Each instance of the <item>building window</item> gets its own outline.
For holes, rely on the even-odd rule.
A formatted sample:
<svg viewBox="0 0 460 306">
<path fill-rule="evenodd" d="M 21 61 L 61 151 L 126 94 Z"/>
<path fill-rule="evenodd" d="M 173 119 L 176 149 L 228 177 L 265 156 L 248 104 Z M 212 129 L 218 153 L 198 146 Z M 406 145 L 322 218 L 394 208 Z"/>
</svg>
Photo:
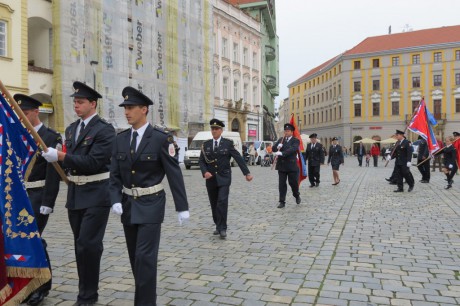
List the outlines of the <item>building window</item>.
<svg viewBox="0 0 460 306">
<path fill-rule="evenodd" d="M 416 100 L 413 100 L 412 103 L 412 113 L 414 113 L 417 109 L 419 105 L 420 101 Z"/>
<path fill-rule="evenodd" d="M 433 78 L 433 86 L 442 86 L 442 75 L 434 75 Z"/>
<path fill-rule="evenodd" d="M 379 116 L 380 114 L 380 103 L 376 102 L 374 102 L 372 106 L 373 106 L 373 116 Z"/>
<path fill-rule="evenodd" d="M 233 45 L 233 61 L 238 62 L 239 62 L 239 45 L 235 43 Z"/>
<path fill-rule="evenodd" d="M 434 62 L 442 62 L 442 53 L 440 52 L 434 52 L 434 59 L 433 57 Z"/>
<path fill-rule="evenodd" d="M 380 80 L 373 80 L 373 90 L 375 91 L 379 91 L 380 89 Z"/>
<path fill-rule="evenodd" d="M 243 96 L 244 102 L 246 102 L 247 104 L 248 100 L 248 85 L 246 82 L 243 87 Z"/>
<path fill-rule="evenodd" d="M 306 98 L 304 98 L 304 107 L 306 107 Z M 305 122 L 305 121 L 304 120 L 304 122 Z"/>
<path fill-rule="evenodd" d="M 234 101 L 236 101 L 240 99 L 239 94 L 239 83 L 238 81 L 234 81 Z"/>
<path fill-rule="evenodd" d="M 373 59 L 372 66 L 374 68 L 379 68 L 379 59 Z"/>
<path fill-rule="evenodd" d="M 399 66 L 399 57 L 392 57 L 392 66 Z"/>
<path fill-rule="evenodd" d="M 5 21 L 0 21 L 0 56 L 7 56 L 7 25 Z"/>
<path fill-rule="evenodd" d="M 342 118 L 342 109 L 340 105 L 339 108 L 339 119 Z"/>
<path fill-rule="evenodd" d="M 420 64 L 420 54 L 414 54 L 416 55 L 412 55 L 412 64 Z"/>
<path fill-rule="evenodd" d="M 392 89 L 399 89 L 400 87 L 400 85 L 399 78 L 395 78 L 393 79 L 392 80 Z"/>
<path fill-rule="evenodd" d="M 460 85 L 460 73 L 456 73 L 455 76 L 455 85 Z"/>
<path fill-rule="evenodd" d="M 460 98 L 456 98 L 455 101 L 455 109 L 456 113 L 460 113 Z"/>
<path fill-rule="evenodd" d="M 355 81 L 354 84 L 354 92 L 360 92 L 361 90 L 361 82 L 359 81 Z"/>
<path fill-rule="evenodd" d="M 254 85 L 252 94 L 253 96 L 253 104 L 259 104 L 257 100 L 258 94 L 257 96 L 258 92 L 258 88 L 259 87 L 255 86 Z"/>
<path fill-rule="evenodd" d="M 254 52 L 253 53 L 252 63 L 253 69 L 258 69 L 258 65 L 257 54 L 258 53 Z"/>
<path fill-rule="evenodd" d="M 361 62 L 359 61 L 354 61 L 354 69 L 356 70 L 361 69 L 361 64 L 360 66 Z"/>
<path fill-rule="evenodd" d="M 299 108 L 299 100 L 297 100 L 297 111 Z"/>
<path fill-rule="evenodd" d="M 221 53 L 222 57 L 223 57 L 227 58 L 228 56 L 228 46 L 227 44 L 228 42 L 226 38 L 222 38 L 222 55 Z"/>
<path fill-rule="evenodd" d="M 354 104 L 354 116 L 357 117 L 361 117 L 361 104 Z"/>
<path fill-rule="evenodd" d="M 459 61 L 460 59 L 460 50 L 455 50 L 455 60 Z"/>
<path fill-rule="evenodd" d="M 247 48 L 243 48 L 243 65 L 248 66 L 248 50 Z"/>
<path fill-rule="evenodd" d="M 228 79 L 229 78 L 225 77 L 223 79 L 223 97 L 224 99 L 228 99 Z"/>
<path fill-rule="evenodd" d="M 311 104 L 311 98 L 310 96 L 308 100 L 309 102 L 309 107 Z"/>
<path fill-rule="evenodd" d="M 420 77 L 418 76 L 416 77 L 412 77 L 412 87 L 415 88 L 420 88 Z"/>
<path fill-rule="evenodd" d="M 392 114 L 393 116 L 398 115 L 399 115 L 399 101 L 393 101 L 392 104 Z"/>
</svg>

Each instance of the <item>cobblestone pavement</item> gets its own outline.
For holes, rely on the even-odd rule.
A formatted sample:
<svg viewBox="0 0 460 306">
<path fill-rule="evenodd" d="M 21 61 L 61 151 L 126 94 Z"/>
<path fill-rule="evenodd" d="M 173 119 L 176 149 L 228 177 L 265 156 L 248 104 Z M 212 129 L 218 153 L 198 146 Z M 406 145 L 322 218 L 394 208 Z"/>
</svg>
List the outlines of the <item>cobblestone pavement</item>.
<svg viewBox="0 0 460 306">
<path fill-rule="evenodd" d="M 380 163 L 379 167 L 358 167 L 356 158 L 347 157 L 345 166 L 340 169 L 341 183 L 332 187 L 332 170 L 326 166 L 321 167 L 321 185 L 317 188 L 309 188 L 309 182 L 303 182 L 301 188 L 302 203 L 298 205 L 289 193 L 285 209 L 277 209 L 278 192 L 276 171 L 256 166 L 249 167 L 255 178 L 250 184 L 245 181 L 239 169 L 233 167 L 233 181 L 230 198 L 228 238 L 224 241 L 211 234 L 214 230 L 204 182 L 198 169 L 183 170 L 190 205 L 191 221 L 183 227 L 178 226 L 177 217 L 169 190 L 166 216 L 162 231 L 158 276 L 158 305 L 407 305 L 460 305 L 460 210 L 459 203 L 460 177 L 456 176 L 454 187 L 446 192 L 444 177 L 440 172 L 433 172 L 430 184 L 416 184 L 413 192 L 394 193 L 394 188 L 384 180 L 392 172 L 393 162 L 386 168 Z M 65 194 L 64 188 L 59 195 L 59 202 L 44 234 L 48 244 L 53 267 L 53 289 L 43 305 L 74 305 L 77 293 L 77 276 L 72 236 L 64 206 Z M 118 217 L 111 215 L 106 233 L 100 284 L 100 305 L 133 305 L 134 285 L 121 224 Z M 421 178 L 418 169 L 411 167 L 417 183 Z"/>
</svg>

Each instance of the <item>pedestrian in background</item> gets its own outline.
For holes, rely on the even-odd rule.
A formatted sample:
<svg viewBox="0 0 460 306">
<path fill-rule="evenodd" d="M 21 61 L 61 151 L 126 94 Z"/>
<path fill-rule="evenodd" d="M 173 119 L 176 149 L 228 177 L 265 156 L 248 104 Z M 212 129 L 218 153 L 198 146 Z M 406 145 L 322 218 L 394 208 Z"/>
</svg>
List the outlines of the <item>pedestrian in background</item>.
<svg viewBox="0 0 460 306">
<path fill-rule="evenodd" d="M 375 143 L 373 144 L 372 144 L 370 153 L 373 159 L 373 163 L 374 167 L 378 167 L 378 159 L 380 154 L 380 150 L 377 144 Z"/>
<path fill-rule="evenodd" d="M 324 163 L 325 159 L 324 150 L 322 144 L 317 141 L 317 133 L 312 133 L 309 137 L 311 142 L 307 146 L 305 153 L 305 158 L 308 162 L 308 172 L 310 184 L 310 187 L 319 187 L 320 181 L 320 166 Z"/>
<path fill-rule="evenodd" d="M 51 265 L 49 256 L 47 250 L 47 244 L 42 235 L 48 221 L 50 215 L 53 211 L 56 199 L 59 191 L 60 179 L 59 175 L 52 165 L 47 162 L 41 155 L 37 154 L 35 158 L 35 162 L 32 162 L 33 166 L 27 181 L 25 183 L 28 196 L 30 200 L 41 238 L 47 260 L 51 272 Z M 31 97 L 21 94 L 15 94 L 14 98 L 25 115 L 47 147 L 62 149 L 62 138 L 60 134 L 46 126 L 40 121 L 39 114 L 39 108 L 43 103 Z M 27 299 L 27 304 L 34 306 L 39 305 L 49 293 L 52 287 L 52 280 L 50 280 L 31 293 Z"/>
<path fill-rule="evenodd" d="M 452 186 L 453 182 L 453 178 L 455 175 L 458 169 L 457 161 L 456 160 L 457 156 L 457 152 L 455 148 L 452 143 L 454 141 L 454 137 L 452 136 L 448 136 L 445 140 L 445 148 L 443 149 L 444 157 L 444 163 L 443 172 L 445 173 L 448 184 L 445 188 L 446 189 L 450 189 Z"/>
<path fill-rule="evenodd" d="M 255 165 L 256 161 L 256 151 L 254 145 L 255 144 L 250 144 L 248 152 L 249 150 L 250 161 L 250 165 Z"/>
<path fill-rule="evenodd" d="M 94 305 L 98 300 L 98 288 L 101 256 L 103 252 L 103 240 L 111 206 L 109 195 L 109 175 L 111 152 L 116 133 L 112 125 L 97 115 L 97 100 L 102 97 L 98 92 L 83 83 L 77 81 L 73 83 L 74 93 L 70 96 L 74 98 L 74 110 L 79 119 L 71 124 L 65 130 L 65 143 L 66 152 L 59 151 L 49 146 L 48 152 L 43 152 L 42 156 L 49 162 L 61 161 L 63 166 L 67 170 L 70 183 L 68 189 L 66 206 L 68 210 L 69 222 L 73 233 L 78 277 L 78 293 L 76 305 Z"/>
<path fill-rule="evenodd" d="M 357 153 L 358 163 L 361 168 L 362 166 L 363 157 L 366 153 L 366 151 L 362 142 L 359 142 L 359 146 L 357 150 Z"/>
<path fill-rule="evenodd" d="M 206 187 L 211 207 L 213 220 L 215 225 L 214 235 L 219 235 L 221 239 L 226 239 L 227 233 L 228 200 L 232 176 L 231 171 L 230 159 L 232 158 L 236 161 L 247 181 L 251 181 L 253 177 L 239 152 L 235 148 L 234 144 L 232 140 L 221 137 L 225 124 L 221 121 L 213 118 L 210 122 L 211 132 L 213 138 L 204 142 L 202 146 L 199 163 L 202 174 L 206 181 Z"/>
<path fill-rule="evenodd" d="M 157 269 L 158 256 L 161 232 L 161 224 L 164 220 L 166 196 L 162 182 L 166 174 L 180 224 L 189 217 L 188 204 L 183 177 L 179 164 L 175 156 L 176 152 L 172 135 L 154 127 L 147 122 L 148 107 L 154 103 L 146 96 L 136 89 L 129 86 L 123 89 L 122 94 L 124 101 L 118 106 L 123 107 L 130 128 L 118 134 L 113 145 L 111 164 L 110 187 L 110 198 L 112 205 L 112 212 L 121 217 L 131 266 L 135 282 L 135 292 L 134 305 L 156 305 Z"/>
<path fill-rule="evenodd" d="M 331 185 L 338 185 L 340 182 L 339 172 L 339 168 L 341 164 L 344 165 L 344 158 L 342 149 L 340 145 L 338 145 L 338 139 L 339 138 L 335 137 L 332 140 L 332 144 L 329 149 L 328 164 L 328 165 L 331 164 L 333 173 L 333 177 L 334 183 Z"/>
<path fill-rule="evenodd" d="M 287 122 L 284 126 L 284 137 L 280 138 L 273 146 L 273 151 L 276 158 L 276 169 L 278 172 L 279 204 L 276 208 L 284 208 L 286 199 L 287 189 L 286 179 L 288 180 L 292 193 L 296 200 L 297 205 L 301 203 L 299 188 L 299 168 L 297 164 L 297 152 L 299 151 L 300 141 L 292 135 L 296 128 L 291 124 Z"/>
</svg>

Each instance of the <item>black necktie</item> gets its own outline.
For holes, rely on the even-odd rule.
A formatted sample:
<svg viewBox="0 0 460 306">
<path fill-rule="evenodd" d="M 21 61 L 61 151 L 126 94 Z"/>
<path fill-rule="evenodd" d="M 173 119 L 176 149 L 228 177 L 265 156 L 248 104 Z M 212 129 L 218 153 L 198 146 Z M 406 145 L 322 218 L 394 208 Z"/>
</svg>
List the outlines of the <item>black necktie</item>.
<svg viewBox="0 0 460 306">
<path fill-rule="evenodd" d="M 76 138 L 77 140 L 78 138 L 82 133 L 85 127 L 85 124 L 83 120 L 80 125 L 80 129 L 78 134 Z"/>
<path fill-rule="evenodd" d="M 315 145 L 314 143 L 312 146 L 312 149 L 314 149 Z"/>
<path fill-rule="evenodd" d="M 134 155 L 136 151 L 137 138 L 138 134 L 137 131 L 134 131 L 132 135 L 132 138 L 130 146 L 130 151 L 131 155 Z"/>
<path fill-rule="evenodd" d="M 218 141 L 216 140 L 215 139 L 214 146 L 214 152 L 217 152 L 218 145 Z"/>
</svg>

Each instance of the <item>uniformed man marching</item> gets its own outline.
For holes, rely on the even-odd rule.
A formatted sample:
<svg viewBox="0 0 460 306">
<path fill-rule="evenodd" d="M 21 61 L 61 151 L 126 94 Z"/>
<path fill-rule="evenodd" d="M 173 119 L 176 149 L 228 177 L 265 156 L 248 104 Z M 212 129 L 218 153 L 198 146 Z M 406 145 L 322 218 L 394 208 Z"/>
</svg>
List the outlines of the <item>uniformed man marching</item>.
<svg viewBox="0 0 460 306">
<path fill-rule="evenodd" d="M 240 153 L 235 148 L 232 140 L 221 137 L 225 124 L 221 121 L 213 118 L 210 122 L 212 136 L 213 138 L 204 142 L 202 146 L 199 162 L 200 168 L 204 178 L 206 179 L 206 186 L 212 211 L 212 215 L 216 228 L 213 234 L 220 235 L 221 240 L 227 237 L 226 233 L 227 229 L 228 202 L 229 192 L 231 181 L 231 172 L 230 159 L 233 158 L 237 162 L 247 181 L 251 181 L 253 178 Z"/>
<path fill-rule="evenodd" d="M 46 160 L 38 154 L 37 156 L 27 182 L 25 184 L 27 191 L 34 213 L 40 235 L 42 235 L 47 223 L 50 215 L 53 211 L 59 190 L 60 178 L 53 166 L 48 164 Z M 39 108 L 43 103 L 31 97 L 21 94 L 15 94 L 14 98 L 32 125 L 47 147 L 62 147 L 62 138 L 60 134 L 44 125 L 40 120 L 39 115 Z M 48 294 L 52 286 L 52 281 L 50 280 L 32 293 L 27 299 L 27 305 L 39 305 Z M 42 236 L 42 241 L 49 266 L 51 271 L 51 266 L 46 243 Z"/>
<path fill-rule="evenodd" d="M 342 148 L 338 143 L 338 139 L 339 138 L 336 137 L 332 138 L 332 144 L 329 149 L 329 154 L 327 163 L 332 165 L 333 176 L 334 182 L 332 185 L 337 185 L 340 183 L 339 170 L 340 164 L 344 165 L 344 158 Z"/>
<path fill-rule="evenodd" d="M 286 199 L 287 189 L 286 179 L 287 179 L 291 188 L 293 196 L 295 197 L 297 205 L 301 203 L 301 200 L 299 190 L 299 168 L 297 164 L 297 153 L 299 149 L 300 142 L 293 134 L 295 127 L 291 124 L 287 122 L 284 126 L 284 137 L 280 138 L 273 146 L 273 150 L 276 160 L 276 170 L 278 170 L 279 186 L 279 203 L 277 208 L 284 208 Z"/>
<path fill-rule="evenodd" d="M 317 133 L 312 133 L 309 137 L 311 142 L 307 146 L 305 153 L 306 160 L 308 165 L 308 171 L 310 184 L 310 187 L 319 187 L 320 181 L 320 166 L 324 163 L 325 157 L 324 150 L 322 144 L 317 141 Z"/>
<path fill-rule="evenodd" d="M 149 98 L 136 89 L 129 86 L 123 89 L 122 93 L 124 100 L 119 106 L 124 107 L 127 120 L 132 127 L 118 134 L 113 147 L 111 167 L 110 188 L 110 197 L 112 204 L 112 212 L 120 216 L 124 231 L 131 265 L 135 281 L 135 297 L 134 306 L 145 306 L 156 305 L 157 264 L 162 222 L 164 221 L 166 196 L 162 182 L 166 174 L 180 222 L 189 218 L 188 204 L 183 177 L 180 167 L 175 155 L 174 141 L 172 135 L 149 124 L 147 120 L 148 109 L 153 103 Z"/>
<path fill-rule="evenodd" d="M 419 142 L 417 156 L 417 164 L 419 164 L 418 169 L 422 176 L 421 183 L 429 183 L 430 179 L 430 164 L 428 161 L 424 161 L 429 157 L 429 151 L 427 141 L 421 136 L 419 136 L 418 139 Z"/>
<path fill-rule="evenodd" d="M 397 180 L 397 184 L 398 188 L 393 192 L 403 192 L 403 177 L 409 185 L 408 192 L 412 191 L 414 187 L 414 180 L 409 168 L 411 166 L 412 150 L 410 143 L 404 136 L 404 132 L 396 129 L 396 137 L 398 141 L 392 155 L 387 158 L 391 159 L 395 159 L 395 175 Z"/>
<path fill-rule="evenodd" d="M 79 290 L 76 305 L 94 305 L 98 299 L 98 290 L 100 263 L 103 250 L 103 240 L 111 205 L 108 192 L 109 186 L 109 172 L 111 151 L 116 133 L 112 126 L 96 114 L 97 100 L 102 97 L 98 92 L 86 85 L 78 81 L 73 83 L 74 92 L 71 96 L 74 100 L 74 111 L 80 119 L 67 126 L 65 133 L 65 143 L 66 152 L 56 150 L 55 148 L 49 147 L 47 152 L 43 152 L 43 157 L 49 162 L 62 161 L 63 167 L 67 170 L 70 183 L 68 187 L 67 203 L 69 222 L 73 233 L 74 239 L 76 260 L 79 279 Z"/>
</svg>

